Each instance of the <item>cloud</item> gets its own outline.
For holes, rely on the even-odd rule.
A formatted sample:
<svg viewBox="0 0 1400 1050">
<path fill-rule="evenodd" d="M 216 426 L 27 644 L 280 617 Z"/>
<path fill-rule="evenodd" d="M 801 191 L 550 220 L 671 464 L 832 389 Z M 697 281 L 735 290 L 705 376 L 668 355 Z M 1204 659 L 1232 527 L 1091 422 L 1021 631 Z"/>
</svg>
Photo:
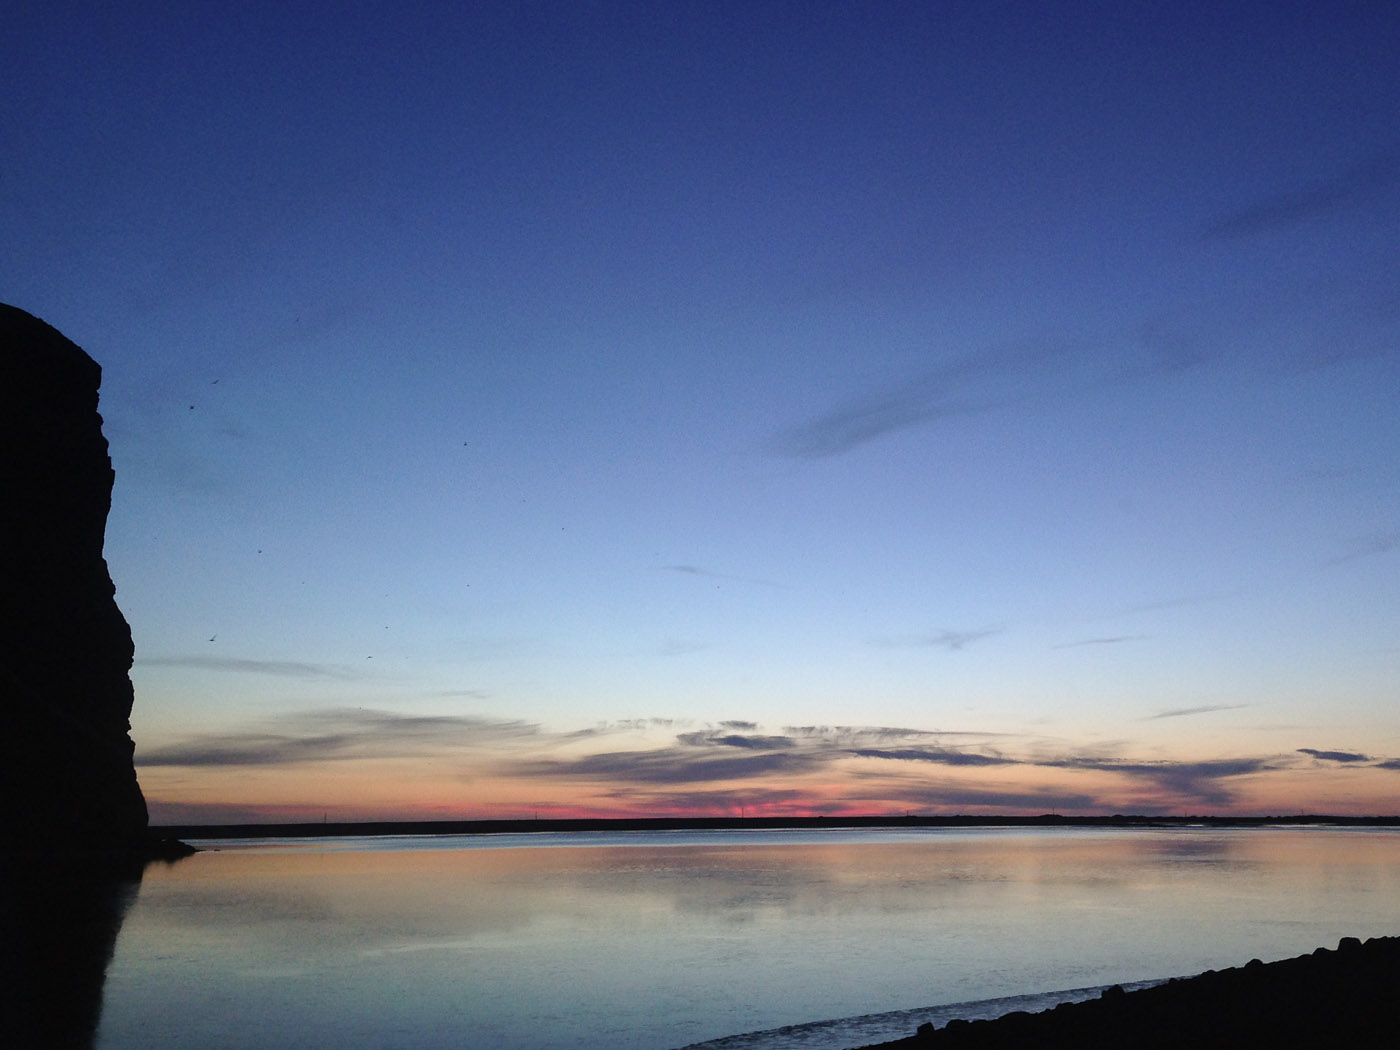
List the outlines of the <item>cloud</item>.
<svg viewBox="0 0 1400 1050">
<path fill-rule="evenodd" d="M 772 442 L 770 448 L 779 454 L 795 458 L 814 459 L 834 457 L 887 434 L 940 421 L 953 415 L 973 411 L 973 407 L 937 403 L 932 392 L 915 389 L 875 395 L 861 401 L 850 402 L 821 416 L 806 424 L 790 429 Z"/>
<path fill-rule="evenodd" d="M 885 726 L 840 726 L 815 725 L 811 726 L 783 726 L 783 732 L 795 738 L 812 740 L 843 750 L 866 746 L 887 745 L 904 741 L 915 741 L 955 737 L 987 738 L 1011 735 L 999 732 L 969 730 L 947 731 Z"/>
<path fill-rule="evenodd" d="M 194 737 L 174 745 L 136 752 L 135 764 L 139 768 L 170 766 L 190 767 L 282 765 L 333 758 L 345 757 L 353 738 L 340 734 L 298 738 L 274 734 L 228 733 Z"/>
<path fill-rule="evenodd" d="M 259 804 L 255 806 L 223 803 L 191 803 L 148 797 L 147 802 L 150 821 L 153 826 L 186 824 L 195 825 L 209 825 L 255 823 L 266 823 L 270 818 L 288 822 L 308 820 L 307 807 L 294 805 L 269 805 Z"/>
<path fill-rule="evenodd" d="M 1209 238 L 1220 240 L 1240 238 L 1288 228 L 1309 220 L 1372 200 L 1391 188 L 1400 176 L 1395 157 L 1392 153 L 1377 153 L 1339 173 L 1265 200 L 1249 208 L 1238 211 L 1209 227 L 1206 233 Z"/>
<path fill-rule="evenodd" d="M 803 459 L 821 459 L 840 455 L 886 435 L 939 422 L 954 416 L 989 411 L 1022 396 L 1035 385 L 1029 377 L 1054 378 L 1050 364 L 1068 353 L 1062 348 L 1037 347 L 970 354 L 881 390 L 850 400 L 804 424 L 788 429 L 769 442 L 768 451 L 781 456 Z"/>
<path fill-rule="evenodd" d="M 570 736 L 599 735 L 610 733 L 643 732 L 654 729 L 667 730 L 680 726 L 692 724 L 689 719 L 680 719 L 656 717 L 642 718 L 622 719 L 599 723 L 591 729 L 579 731 Z"/>
<path fill-rule="evenodd" d="M 668 639 L 657 651 L 659 655 L 667 657 L 680 656 L 702 651 L 710 647 L 708 643 L 692 642 L 679 639 Z"/>
<path fill-rule="evenodd" d="M 1138 634 L 1136 635 L 1125 635 L 1089 638 L 1057 644 L 1050 647 L 1056 649 L 1063 649 L 1076 647 L 1113 644 L 1129 641 L 1146 639 L 1152 636 Z"/>
<path fill-rule="evenodd" d="M 1187 708 L 1171 709 L 1147 716 L 1143 720 L 1156 720 L 1188 716 L 1200 714 L 1242 709 L 1250 705 L 1235 704 L 1233 705 L 1210 705 Z"/>
<path fill-rule="evenodd" d="M 527 760 L 512 764 L 511 771 L 515 776 L 560 779 L 610 780 L 625 784 L 688 784 L 800 775 L 827 768 L 850 755 L 852 749 L 876 743 L 898 743 L 928 738 L 933 735 L 925 731 L 887 727 L 784 727 L 781 735 L 756 735 L 745 732 L 727 732 L 729 728 L 756 729 L 756 723 L 736 720 L 712 728 L 678 734 L 671 746 L 654 749 L 598 754 L 572 759 Z"/>
<path fill-rule="evenodd" d="M 1088 808 L 1090 795 L 1055 786 L 1029 791 L 1019 784 L 1004 787 L 931 780 L 918 767 L 987 771 L 1012 767 L 1120 776 L 1150 786 L 1149 799 L 1166 804 L 1227 805 L 1234 800 L 1228 780 L 1282 768 L 1285 760 L 1249 757 L 1196 762 L 1132 762 L 1109 757 L 1053 754 L 1019 758 L 989 744 L 1018 734 L 870 726 L 787 726 L 778 734 L 761 734 L 753 721 L 734 719 L 679 733 L 662 747 L 543 758 L 541 749 L 583 745 L 606 734 L 676 729 L 678 722 L 666 719 L 629 719 L 569 733 L 547 733 L 531 722 L 460 716 L 421 716 L 374 710 L 338 708 L 298 713 L 233 732 L 202 734 L 137 754 L 137 767 L 264 767 L 334 761 L 398 759 L 417 760 L 440 756 L 480 756 L 490 750 L 493 774 L 544 781 L 595 782 L 618 797 L 647 795 L 658 806 L 679 809 L 761 806 L 765 797 L 775 806 L 850 811 L 852 785 L 884 783 L 868 800 L 889 804 L 1051 809 Z M 1365 756 L 1301 749 L 1299 753 L 1330 761 L 1368 761 Z M 822 773 L 824 788 L 803 793 L 791 780 Z M 840 803 L 830 803 L 833 787 L 842 794 Z M 662 801 L 690 799 L 685 806 Z"/>
<path fill-rule="evenodd" d="M 1111 758 L 1045 755 L 1028 758 L 1018 758 L 995 752 L 921 746 L 917 747 L 852 747 L 846 753 L 857 757 L 883 759 L 902 763 L 915 762 L 969 768 L 1002 767 L 1014 766 L 1082 772 L 1115 774 L 1150 784 L 1156 789 L 1200 803 L 1222 805 L 1233 801 L 1234 796 L 1220 781 L 1281 768 L 1277 760 L 1257 757 L 1220 759 L 1196 762 L 1130 762 Z"/>
<path fill-rule="evenodd" d="M 796 789 L 755 786 L 741 789 L 701 789 L 690 791 L 661 791 L 628 787 L 609 792 L 601 796 L 625 804 L 634 809 L 651 814 L 659 812 L 728 812 L 737 814 L 743 811 L 778 809 L 804 813 L 836 808 L 823 806 L 808 792 Z"/>
<path fill-rule="evenodd" d="M 1223 759 L 1195 762 L 1130 762 L 1107 758 L 1076 756 L 1043 756 L 1021 759 L 1000 754 L 934 747 L 852 749 L 850 753 L 859 757 L 877 758 L 903 762 L 918 762 L 965 767 L 1019 766 L 1023 767 L 1114 774 L 1145 782 L 1157 789 L 1198 802 L 1215 805 L 1229 804 L 1235 797 L 1220 781 L 1281 768 L 1276 760 L 1256 757 Z"/>
<path fill-rule="evenodd" d="M 1244 758 L 1222 759 L 1193 762 L 1169 762 L 1140 763 L 1082 758 L 1059 759 L 1035 763 L 1052 768 L 1116 773 L 1145 781 L 1166 792 L 1199 803 L 1210 805 L 1228 805 L 1234 801 L 1234 794 L 1218 782 L 1225 780 L 1281 768 L 1275 760 L 1263 758 Z"/>
<path fill-rule="evenodd" d="M 1400 548 L 1400 529 L 1373 533 L 1368 535 L 1352 537 L 1345 541 L 1346 550 L 1323 564 L 1328 567 L 1343 564 L 1357 559 L 1387 554 Z"/>
<path fill-rule="evenodd" d="M 978 629 L 957 631 L 944 629 L 928 635 L 913 635 L 900 637 L 875 639 L 870 644 L 890 648 L 913 647 L 940 648 L 950 651 L 959 651 L 974 642 L 1003 632 L 1003 627 L 987 627 Z"/>
<path fill-rule="evenodd" d="M 206 767 L 291 765 L 334 760 L 417 757 L 469 746 L 478 746 L 540 736 L 539 727 L 526 722 L 454 716 L 416 716 L 362 709 L 329 709 L 303 713 L 276 720 L 269 729 L 202 734 L 165 746 L 136 752 L 136 766 L 143 768 L 164 766 Z"/>
<path fill-rule="evenodd" d="M 1400 771 L 1400 759 L 1388 759 L 1375 763 L 1375 768 L 1390 770 Z"/>
<path fill-rule="evenodd" d="M 514 763 L 509 772 L 517 776 L 572 780 L 598 780 L 625 783 L 685 784 L 804 774 L 829 764 L 830 756 L 812 753 L 768 752 L 735 755 L 725 751 L 702 751 L 691 748 L 666 748 L 647 751 L 602 753 L 571 760 L 531 760 Z"/>
<path fill-rule="evenodd" d="M 791 738 L 782 736 L 749 736 L 737 734 L 721 735 L 704 731 L 697 731 L 676 736 L 677 741 L 685 745 L 696 747 L 711 746 L 739 748 L 749 750 L 776 750 L 794 747 L 794 742 Z"/>
<path fill-rule="evenodd" d="M 283 677 L 348 679 L 359 676 L 346 669 L 326 665 L 302 662 L 261 660 L 193 655 L 192 656 L 139 658 L 134 661 L 134 666 L 165 667 L 177 667 L 237 673 L 249 673 Z"/>
<path fill-rule="evenodd" d="M 1321 750 L 1309 748 L 1298 748 L 1297 753 L 1308 755 L 1318 760 L 1342 763 L 1358 763 L 1371 761 L 1369 756 L 1359 753 L 1339 751 Z"/>
<path fill-rule="evenodd" d="M 894 750 L 876 749 L 859 749 L 848 752 L 856 757 L 878 758 L 902 761 L 926 762 L 954 766 L 989 766 L 1023 764 L 1015 760 L 993 755 L 989 755 L 939 748 L 903 748 Z"/>
<path fill-rule="evenodd" d="M 1184 355 L 1177 349 L 1138 340 L 1139 357 L 1124 357 L 1122 339 L 1105 340 L 1115 352 L 1096 346 L 1046 339 L 1019 346 L 975 352 L 858 397 L 849 399 L 809 421 L 780 432 L 766 444 L 768 453 L 788 458 L 812 460 L 839 456 L 887 435 L 941 423 L 955 417 L 984 413 L 1013 405 L 1040 404 L 1073 396 L 1087 388 L 1116 384 L 1175 371 L 1202 363 L 1201 355 Z"/>
<path fill-rule="evenodd" d="M 846 792 L 842 797 L 849 802 L 884 802 L 895 801 L 911 809 L 946 809 L 956 807 L 975 809 L 999 809 L 1035 813 L 1058 811 L 1090 811 L 1102 808 L 1100 800 L 1091 795 L 1048 788 L 1022 790 L 975 786 L 953 781 L 934 783 L 902 784 L 894 791 Z"/>
</svg>

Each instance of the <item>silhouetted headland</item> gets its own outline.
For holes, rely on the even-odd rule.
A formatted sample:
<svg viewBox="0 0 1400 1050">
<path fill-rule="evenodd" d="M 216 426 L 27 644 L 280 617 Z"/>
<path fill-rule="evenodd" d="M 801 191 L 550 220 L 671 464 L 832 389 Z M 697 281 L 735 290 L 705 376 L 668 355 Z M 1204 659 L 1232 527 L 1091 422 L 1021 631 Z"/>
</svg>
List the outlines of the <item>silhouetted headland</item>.
<svg viewBox="0 0 1400 1050">
<path fill-rule="evenodd" d="M 173 860 L 192 851 L 189 846 L 150 835 L 147 808 L 135 774 L 129 719 L 133 702 L 131 630 L 119 609 L 102 549 L 115 479 L 98 409 L 101 368 L 85 352 L 49 325 L 12 306 L 0 304 L 0 524 L 0 713 L 0 800 L 0 1025 L 5 1047 L 88 1050 L 100 1020 L 105 971 L 127 908 L 134 899 L 145 865 L 157 858 Z"/>
<path fill-rule="evenodd" d="M 134 696 L 129 674 L 133 656 L 132 633 L 118 606 L 102 548 L 115 478 L 98 408 L 101 367 L 84 351 L 51 326 L 16 307 L 0 304 L 0 497 L 7 508 L 0 521 L 0 711 L 5 723 L 0 739 L 0 849 L 56 849 L 113 853 L 114 865 L 150 853 L 147 808 L 135 774 L 129 720 Z"/>
<path fill-rule="evenodd" d="M 993 1020 L 951 1021 L 940 1029 L 927 1024 L 910 1037 L 876 1045 L 882 1050 L 1087 1050 L 1091 1048 L 1130 1047 L 1134 1050 L 1239 1050 L 1252 1047 L 1357 1047 L 1393 1045 L 1395 1029 L 1394 993 L 1400 985 L 1400 937 L 1376 937 L 1364 942 L 1351 936 L 1341 940 L 1336 950 L 1320 948 L 1308 955 L 1269 963 L 1255 959 L 1241 967 L 1206 973 L 1127 993 L 1116 985 L 1094 1000 L 1063 1004 L 1039 1013 L 1015 1012 Z"/>
<path fill-rule="evenodd" d="M 1319 826 L 1376 827 L 1400 826 L 1400 816 L 1340 816 L 1318 815 L 1263 816 L 1163 816 L 1141 815 L 1068 816 L 1048 815 L 1020 816 L 954 815 L 940 816 L 906 816 L 718 817 L 573 818 L 352 822 L 254 823 L 207 825 L 164 825 L 153 829 L 153 834 L 172 839 L 281 838 L 411 835 L 456 835 L 585 832 L 736 830 L 801 830 L 883 828 L 990 828 L 1117 827 L 1121 828 Z"/>
</svg>

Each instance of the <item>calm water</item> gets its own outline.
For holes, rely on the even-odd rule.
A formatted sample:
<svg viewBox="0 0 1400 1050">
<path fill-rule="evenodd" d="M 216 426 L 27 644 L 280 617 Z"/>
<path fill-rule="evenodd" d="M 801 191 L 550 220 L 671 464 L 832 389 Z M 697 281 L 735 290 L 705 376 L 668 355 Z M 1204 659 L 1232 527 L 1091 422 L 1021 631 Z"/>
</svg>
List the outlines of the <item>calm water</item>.
<svg viewBox="0 0 1400 1050">
<path fill-rule="evenodd" d="M 149 868 L 122 927 L 108 972 L 98 1046 L 103 1050 L 174 1048 L 496 1048 L 530 1050 L 663 1050 L 711 1040 L 728 1049 L 843 1046 L 910 1033 L 934 1006 L 1165 977 L 1298 954 L 1345 937 L 1400 933 L 1400 831 L 1313 829 L 953 830 L 590 834 L 229 843 L 173 866 Z M 803 1027 L 757 1037 L 734 1036 L 796 1025 Z"/>
</svg>

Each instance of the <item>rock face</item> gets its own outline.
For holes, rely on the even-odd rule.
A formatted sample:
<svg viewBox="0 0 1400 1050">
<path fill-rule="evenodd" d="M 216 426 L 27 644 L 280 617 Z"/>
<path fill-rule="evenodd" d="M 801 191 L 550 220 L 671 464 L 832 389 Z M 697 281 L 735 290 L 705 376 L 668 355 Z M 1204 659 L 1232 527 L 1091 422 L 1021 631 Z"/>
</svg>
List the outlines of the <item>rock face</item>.
<svg viewBox="0 0 1400 1050">
<path fill-rule="evenodd" d="M 117 606 L 102 548 L 114 477 L 97 407 L 101 369 L 85 352 L 52 327 L 17 308 L 0 304 L 0 533 L 0 796 L 7 810 L 0 817 L 0 843 L 24 846 L 137 847 L 146 843 L 147 809 L 135 775 L 129 720 L 133 699 L 129 673 L 133 655 L 132 632 Z"/>
</svg>

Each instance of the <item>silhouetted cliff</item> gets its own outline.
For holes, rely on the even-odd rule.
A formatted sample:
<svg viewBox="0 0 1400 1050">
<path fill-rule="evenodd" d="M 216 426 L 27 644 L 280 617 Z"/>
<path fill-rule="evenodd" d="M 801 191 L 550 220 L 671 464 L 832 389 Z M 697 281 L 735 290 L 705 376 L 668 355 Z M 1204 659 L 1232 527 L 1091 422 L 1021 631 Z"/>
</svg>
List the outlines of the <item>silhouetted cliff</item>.
<svg viewBox="0 0 1400 1050">
<path fill-rule="evenodd" d="M 17 308 L 0 304 L 0 539 L 0 829 L 0 843 L 100 847 L 144 846 L 148 812 L 135 775 L 129 720 L 133 697 L 129 674 L 133 653 L 132 632 L 117 606 L 102 548 L 114 477 L 97 407 L 101 369 L 85 352 L 52 327 Z"/>
</svg>

